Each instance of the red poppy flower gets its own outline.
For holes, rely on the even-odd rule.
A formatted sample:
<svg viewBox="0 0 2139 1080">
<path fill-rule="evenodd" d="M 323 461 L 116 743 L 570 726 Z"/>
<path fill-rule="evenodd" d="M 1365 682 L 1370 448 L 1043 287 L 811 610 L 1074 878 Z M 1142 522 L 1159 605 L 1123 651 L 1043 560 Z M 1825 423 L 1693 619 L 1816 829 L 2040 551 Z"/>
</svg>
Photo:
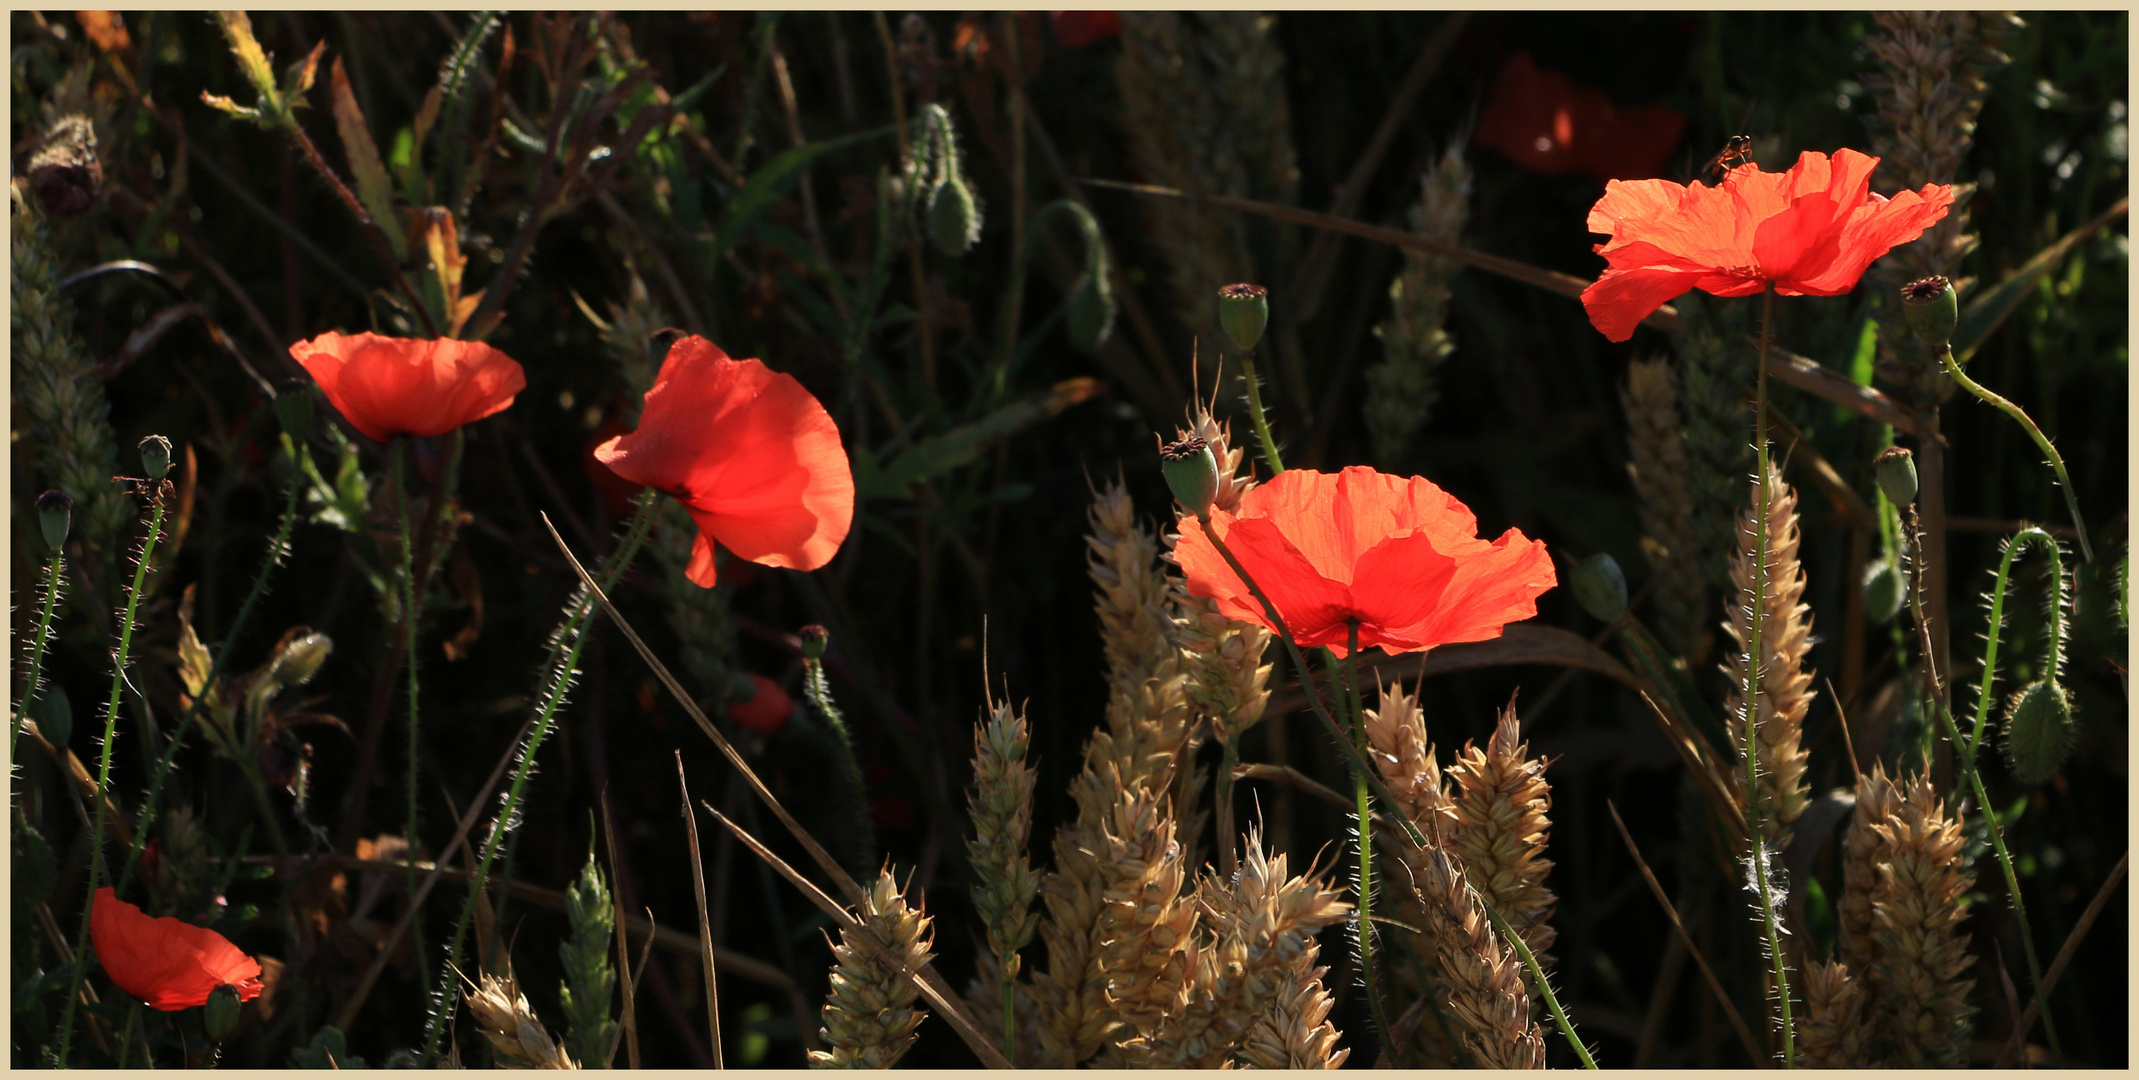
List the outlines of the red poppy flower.
<svg viewBox="0 0 2139 1080">
<path fill-rule="evenodd" d="M 250 1001 L 263 991 L 261 965 L 217 932 L 169 917 L 151 918 L 134 905 L 117 899 L 114 888 L 104 887 L 94 895 L 91 916 L 91 934 L 97 958 L 118 988 L 158 1010 L 174 1011 L 205 1004 L 214 988 L 226 984 L 234 986 L 241 1001 Z"/>
<path fill-rule="evenodd" d="M 783 729 L 791 719 L 794 709 L 793 700 L 778 683 L 764 676 L 753 673 L 748 676 L 757 690 L 750 699 L 728 703 L 728 712 L 731 719 L 738 725 L 765 737 L 771 737 Z"/>
<path fill-rule="evenodd" d="M 1505 154 L 1527 169 L 1547 175 L 1581 171 L 1602 181 L 1656 177 L 1681 139 L 1686 124 L 1683 115 L 1661 103 L 1622 109 L 1601 91 L 1579 88 L 1562 74 L 1538 69 L 1527 53 L 1517 52 L 1504 63 L 1478 123 L 1475 141 Z"/>
<path fill-rule="evenodd" d="M 1831 158 L 1808 150 L 1787 173 L 1768 173 L 1751 164 L 1732 169 L 1717 187 L 1656 180 L 1611 183 L 1588 217 L 1589 230 L 1611 236 L 1594 249 L 1605 257 L 1609 268 L 1581 296 L 1593 324 L 1612 341 L 1627 341 L 1640 321 L 1670 300 L 1694 288 L 1721 296 L 1751 295 L 1772 286 L 1783 295 L 1835 296 L 1850 292 L 1871 262 L 1943 218 L 1954 199 L 1951 186 L 1931 184 L 1887 198 L 1869 192 L 1869 180 L 1880 159 L 1842 148 Z"/>
<path fill-rule="evenodd" d="M 521 365 L 498 350 L 480 342 L 449 339 L 403 339 L 364 333 L 345 335 L 332 332 L 289 346 L 290 354 L 312 375 L 334 407 L 365 436 L 384 442 L 397 435 L 430 436 L 442 434 L 506 409 L 527 383 Z"/>
<path fill-rule="evenodd" d="M 1119 14 L 1112 11 L 1055 11 L 1050 13 L 1051 28 L 1057 43 L 1064 48 L 1080 48 L 1098 43 L 1123 34 L 1123 26 Z"/>
<path fill-rule="evenodd" d="M 1336 474 L 1289 469 L 1244 495 L 1237 515 L 1213 508 L 1210 523 L 1276 607 L 1297 645 L 1346 651 L 1349 622 L 1359 622 L 1359 644 L 1394 654 L 1498 637 L 1506 623 L 1535 616 L 1534 598 L 1557 583 L 1545 546 L 1512 529 L 1491 543 L 1478 537 L 1476 519 L 1463 504 L 1424 478 L 1394 476 L 1356 465 Z M 1208 539 L 1196 518 L 1183 516 L 1175 555 L 1193 595 L 1212 598 L 1229 618 L 1277 630 L 1258 601 Z"/>
<path fill-rule="evenodd" d="M 854 495 L 852 472 L 835 424 L 819 402 L 790 375 L 773 372 L 757 359 L 734 360 L 701 336 L 679 339 L 670 349 L 654 386 L 648 391 L 638 430 L 601 444 L 594 457 L 623 478 L 658 489 L 682 501 L 700 529 L 686 574 L 693 583 L 710 588 L 715 584 L 714 540 L 747 561 L 802 570 L 821 568 L 835 554 L 851 527 Z"/>
</svg>

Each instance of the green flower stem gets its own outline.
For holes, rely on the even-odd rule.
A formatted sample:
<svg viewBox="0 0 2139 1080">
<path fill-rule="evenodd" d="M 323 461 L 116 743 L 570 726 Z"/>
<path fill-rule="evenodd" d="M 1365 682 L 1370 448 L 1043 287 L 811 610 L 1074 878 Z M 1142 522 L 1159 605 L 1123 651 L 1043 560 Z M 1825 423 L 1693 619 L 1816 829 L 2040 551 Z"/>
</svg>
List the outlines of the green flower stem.
<svg viewBox="0 0 2139 1080">
<path fill-rule="evenodd" d="M 462 953 L 477 899 L 487 886 L 489 872 L 503 837 L 512 827 L 543 740 L 550 731 L 576 671 L 596 605 L 593 595 L 583 588 L 575 592 L 551 649 L 554 661 L 547 670 L 550 682 L 542 698 L 535 724 L 517 764 L 511 786 L 482 850 L 450 943 L 447 962 L 431 1004 L 421 1061 L 426 1067 L 436 1062 L 441 1040 L 452 1017 L 458 996 L 451 981 L 459 976 Z M 611 555 L 601 587 L 605 593 L 610 592 L 634 558 L 653 524 L 658 495 L 651 487 L 640 494 L 637 509 L 617 550 Z"/>
<path fill-rule="evenodd" d="M 1753 515 L 1755 530 L 1753 549 L 1746 684 L 1744 694 L 1745 728 L 1743 749 L 1750 856 L 1760 902 L 1765 943 L 1776 988 L 1780 1014 L 1783 1068 L 1794 1068 L 1794 1025 L 1789 984 L 1762 826 L 1761 800 L 1758 770 L 1757 736 L 1760 676 L 1764 658 L 1763 636 L 1766 610 L 1769 452 L 1767 442 L 1767 361 L 1772 339 L 1774 291 L 1770 288 L 1762 293 L 1760 352 L 1757 370 L 1754 413 L 1756 461 Z"/>
<path fill-rule="evenodd" d="M 1285 470 L 1275 441 L 1268 424 L 1260 393 L 1259 382 L 1255 367 L 1253 350 L 1248 350 L 1241 355 L 1242 375 L 1250 407 L 1251 421 L 1265 460 L 1274 475 Z"/>
<path fill-rule="evenodd" d="M 416 643 L 419 611 L 419 598 L 409 524 L 409 499 L 405 467 L 406 449 L 411 437 L 404 436 L 394 439 L 391 452 L 392 466 L 398 497 L 398 521 L 403 590 L 402 615 L 408 710 L 406 782 L 406 825 L 404 835 L 410 851 L 416 850 L 418 833 L 420 752 L 419 703 L 419 668 Z M 406 868 L 406 886 L 410 904 L 414 904 L 418 885 L 414 859 L 409 859 Z"/>
<path fill-rule="evenodd" d="M 1375 966 L 1374 933 L 1372 922 L 1374 885 L 1373 870 L 1373 816 L 1365 772 L 1353 770 L 1358 859 L 1357 890 L 1358 919 L 1356 941 L 1363 985 L 1377 1029 L 1385 1040 L 1392 1030 L 1379 990 Z M 1366 746 L 1356 660 L 1359 646 L 1359 621 L 1354 618 L 1348 622 L 1347 651 L 1340 667 L 1331 668 L 1332 676 L 1341 676 L 1342 700 L 1350 726 L 1354 749 L 1364 755 Z M 1391 1046 L 1392 1062 L 1396 1054 Z"/>
<path fill-rule="evenodd" d="M 2078 541 L 2084 561 L 2093 562 L 2093 556 L 2087 529 L 2082 518 L 2074 489 L 2063 458 L 2042 431 L 2020 407 L 1969 378 L 1954 359 L 1950 347 L 1937 349 L 1938 356 L 1949 376 L 1975 396 L 2004 412 L 2022 426 L 2049 460 L 2057 478 L 2078 535 Z"/>
<path fill-rule="evenodd" d="M 268 581 L 286 553 L 298 514 L 299 480 L 294 475 L 287 491 L 282 518 L 268 549 L 267 556 L 220 647 L 213 656 L 205 681 L 205 686 L 213 686 L 224 666 L 231 644 L 239 637 L 256 603 L 265 592 Z M 118 888 L 123 891 L 129 883 L 157 815 L 163 782 L 171 772 L 175 756 L 204 705 L 207 696 L 205 690 L 186 709 L 166 746 L 158 767 L 151 776 L 135 836 L 118 881 Z M 284 447 L 296 463 L 298 453 L 309 454 L 284 435 Z"/>
<path fill-rule="evenodd" d="M 16 762 L 20 734 L 42 683 L 42 666 L 49 640 L 51 626 L 63 572 L 64 553 L 55 550 L 47 568 L 44 600 L 33 642 L 25 687 L 19 701 L 10 733 L 10 764 Z"/>
<path fill-rule="evenodd" d="M 875 851 L 874 827 L 870 812 L 866 786 L 849 730 L 832 696 L 822 660 L 804 657 L 804 695 L 812 708 L 831 730 L 839 752 L 838 769 L 842 785 L 847 789 L 849 818 L 851 832 L 846 843 L 840 845 L 850 856 L 849 872 L 859 880 L 867 880 Z"/>
<path fill-rule="evenodd" d="M 102 855 L 106 807 L 105 794 L 109 788 L 113 746 L 134 627 L 142 591 L 145 586 L 165 515 L 159 481 L 148 481 L 151 510 L 148 531 L 127 596 L 105 716 L 92 828 L 87 837 L 91 847 L 82 915 L 74 951 L 76 958 L 64 1007 L 57 1061 L 63 1068 L 67 1063 L 77 1003 L 86 974 L 90 929 L 90 915 L 104 865 Z"/>
<path fill-rule="evenodd" d="M 1284 642 L 1303 689 L 1315 713 L 1341 749 L 1356 780 L 1363 780 L 1375 795 L 1391 805 L 1398 805 L 1386 786 L 1369 767 L 1363 755 L 1334 720 L 1316 693 L 1307 664 L 1276 606 L 1211 527 L 1207 516 L 1201 519 L 1206 536 L 1261 605 L 1280 639 Z M 1524 964 L 1534 989 L 1542 996 L 1561 1033 L 1585 1068 L 1597 1069 L 1595 1061 L 1581 1041 L 1533 953 L 1487 899 L 1466 881 L 1467 888 Z M 1426 837 L 1406 815 L 1393 815 L 1415 847 L 1427 847 Z"/>
<path fill-rule="evenodd" d="M 1217 836 L 1220 840 L 1219 857 L 1221 874 L 1228 879 L 1238 870 L 1238 856 L 1235 850 L 1234 773 L 1238 763 L 1238 733 L 1229 733 L 1222 743 L 1221 771 L 1215 791 Z"/>
<path fill-rule="evenodd" d="M 1970 738 L 1958 748 L 1971 759 L 1979 749 L 1985 736 L 1993 705 L 1993 692 L 2003 624 L 2003 609 L 2011 568 L 2018 555 L 2031 545 L 2041 546 L 2051 562 L 2053 578 L 2060 583 L 2058 592 L 2062 592 L 2062 559 L 2055 539 L 2039 527 L 2029 527 L 2016 534 L 2005 546 L 1995 580 L 1988 617 L 1983 674 Z M 2048 622 L 2051 675 L 2054 679 L 2061 652 L 2060 631 L 2062 620 L 2053 616 Z"/>
</svg>

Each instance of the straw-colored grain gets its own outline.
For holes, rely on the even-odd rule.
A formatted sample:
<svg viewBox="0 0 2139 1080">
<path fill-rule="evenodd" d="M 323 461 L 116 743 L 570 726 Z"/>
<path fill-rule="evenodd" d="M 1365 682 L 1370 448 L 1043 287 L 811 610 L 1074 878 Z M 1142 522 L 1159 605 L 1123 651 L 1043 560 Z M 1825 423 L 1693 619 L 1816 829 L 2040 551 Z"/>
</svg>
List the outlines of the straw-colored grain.
<svg viewBox="0 0 2139 1080">
<path fill-rule="evenodd" d="M 526 998 L 520 991 L 509 966 L 502 976 L 485 973 L 477 986 L 464 992 L 464 1000 L 481 1033 L 492 1045 L 497 1067 L 507 1069 L 575 1069 L 580 1067 L 561 1049 L 536 1017 Z"/>
<path fill-rule="evenodd" d="M 1911 777 L 1896 811 L 1872 827 L 1884 841 L 1887 859 L 1877 867 L 1878 879 L 1872 890 L 1872 935 L 1877 956 L 1879 1007 L 1893 1049 L 1885 1064 L 1895 1068 L 1954 1067 L 1963 1063 L 1968 1042 L 1972 980 L 1963 976 L 1975 961 L 1960 925 L 1966 915 L 1965 895 L 1974 882 L 1962 855 L 1964 838 L 1959 814 L 1949 814 L 1926 776 Z"/>
<path fill-rule="evenodd" d="M 1793 825 L 1810 801 L 1805 774 L 1808 754 L 1802 744 L 1803 725 L 1813 698 L 1813 673 L 1806 663 L 1813 643 L 1810 607 L 1802 602 L 1806 580 L 1798 555 L 1800 543 L 1796 495 L 1771 464 L 1769 472 L 1759 706 L 1756 741 L 1762 800 L 1762 838 L 1778 851 L 1789 847 Z M 1734 747 L 1743 759 L 1747 646 L 1750 635 L 1756 525 L 1750 509 L 1740 523 L 1739 546 L 1731 570 L 1734 587 L 1724 626 L 1734 645 L 1721 667 L 1731 689 L 1727 702 Z"/>
<path fill-rule="evenodd" d="M 1466 883 L 1463 868 L 1446 852 L 1435 850 L 1420 854 L 1416 879 L 1423 916 L 1428 922 L 1425 936 L 1433 942 L 1447 983 L 1447 1005 L 1452 1021 L 1462 1029 L 1461 1036 L 1479 1068 L 1531 1069 L 1544 1067 L 1544 1036 L 1532 1018 L 1528 990 L 1522 962 L 1503 942 Z"/>
<path fill-rule="evenodd" d="M 821 1018 L 820 1036 L 827 1049 L 809 1053 L 812 1068 L 890 1068 L 910 1047 L 926 1012 L 915 1003 L 919 993 L 905 971 L 918 971 L 932 959 L 932 919 L 921 910 L 908 905 L 887 864 L 865 894 L 860 920 L 901 960 L 897 966 L 872 950 L 843 938 L 833 949 L 836 961 Z"/>
<path fill-rule="evenodd" d="M 1500 715 L 1486 748 L 1468 743 L 1448 771 L 1456 786 L 1453 796 L 1457 826 L 1450 844 L 1469 879 L 1522 937 L 1542 963 L 1557 934 L 1548 922 L 1556 898 L 1544 881 L 1553 864 L 1543 856 L 1550 829 L 1551 787 L 1544 777 L 1545 761 L 1528 757 L 1528 746 L 1520 741 L 1520 722 L 1512 702 Z"/>
<path fill-rule="evenodd" d="M 1814 1068 L 1863 1068 L 1869 1065 L 1867 1040 L 1870 1033 L 1865 986 L 1852 973 L 1847 963 L 1810 960 L 1805 964 L 1796 988 L 1803 993 L 1803 1011 L 1797 1016 L 1797 1048 L 1800 1066 Z"/>
</svg>

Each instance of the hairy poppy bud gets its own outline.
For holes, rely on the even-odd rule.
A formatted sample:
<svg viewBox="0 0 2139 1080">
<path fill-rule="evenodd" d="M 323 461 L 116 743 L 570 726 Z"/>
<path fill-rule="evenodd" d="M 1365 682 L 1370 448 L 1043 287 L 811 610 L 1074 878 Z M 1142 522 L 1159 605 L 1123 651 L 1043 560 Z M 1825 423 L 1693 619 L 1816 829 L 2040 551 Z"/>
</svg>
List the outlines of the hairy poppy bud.
<svg viewBox="0 0 2139 1080">
<path fill-rule="evenodd" d="M 1899 613 L 1904 596 L 1902 576 L 1895 566 L 1882 559 L 1867 565 L 1863 580 L 1863 591 L 1866 615 L 1876 625 L 1883 625 L 1893 620 Z"/>
<path fill-rule="evenodd" d="M 2075 738 L 2071 705 L 2063 688 L 2051 679 L 2029 685 L 2013 697 L 2007 716 L 2004 749 L 2008 764 L 2017 779 L 2030 786 L 2044 783 L 2057 771 L 2071 750 Z"/>
<path fill-rule="evenodd" d="M 828 645 L 829 633 L 823 626 L 816 624 L 807 624 L 798 631 L 803 656 L 810 660 L 822 659 Z"/>
<path fill-rule="evenodd" d="M 64 688 L 54 683 L 34 702 L 31 711 L 40 733 L 55 747 L 64 748 L 71 737 L 72 721 L 72 706 Z"/>
<path fill-rule="evenodd" d="M 335 645 L 327 635 L 314 632 L 307 632 L 294 638 L 276 654 L 269 678 L 282 686 L 298 686 L 310 681 L 332 652 Z"/>
<path fill-rule="evenodd" d="M 929 191 L 926 210 L 931 239 L 943 253 L 954 256 L 962 255 L 976 243 L 981 231 L 982 219 L 977 200 L 963 177 L 953 169 Z"/>
<path fill-rule="evenodd" d="M 1571 576 L 1571 585 L 1578 603 L 1593 617 L 1607 623 L 1616 622 L 1627 613 L 1628 591 L 1622 570 L 1613 557 L 1606 553 L 1599 553 L 1576 563 Z"/>
<path fill-rule="evenodd" d="M 1110 289 L 1103 277 L 1087 273 L 1081 275 L 1068 296 L 1066 318 L 1068 338 L 1073 347 L 1087 354 L 1095 353 L 1111 334 L 1116 308 Z"/>
<path fill-rule="evenodd" d="M 1173 495 L 1199 519 L 1207 517 L 1218 488 L 1220 476 L 1215 456 L 1204 439 L 1191 436 L 1161 447 L 1162 470 Z"/>
<path fill-rule="evenodd" d="M 313 403 L 310 383 L 294 379 L 285 383 L 276 393 L 275 408 L 283 431 L 293 439 L 302 439 L 310 429 L 313 413 Z"/>
<path fill-rule="evenodd" d="M 1904 315 L 1911 328 L 1937 352 L 1948 349 L 1957 321 L 1957 295 L 1948 278 L 1934 275 L 1908 283 L 1901 288 Z"/>
<path fill-rule="evenodd" d="M 160 480 L 170 471 L 172 448 L 168 439 L 160 435 L 150 435 L 141 441 L 138 448 L 147 479 L 151 481 Z"/>
<path fill-rule="evenodd" d="M 222 1041 L 234 1030 L 241 1015 L 243 1004 L 236 987 L 229 984 L 218 985 L 210 994 L 204 1008 L 204 1027 L 210 1040 Z"/>
<path fill-rule="evenodd" d="M 1220 323 L 1222 328 L 1234 346 L 1242 352 L 1252 351 L 1260 341 L 1268 320 L 1267 290 L 1259 285 L 1240 283 L 1225 286 L 1218 290 Z"/>
<path fill-rule="evenodd" d="M 41 494 L 36 501 L 41 533 L 49 548 L 59 551 L 70 534 L 72 501 L 64 492 L 54 489 Z"/>
<path fill-rule="evenodd" d="M 1916 499 L 1919 489 L 1919 481 L 1911 452 L 1904 447 L 1888 447 L 1875 458 L 1874 467 L 1878 485 L 1889 501 L 1897 506 L 1906 506 Z"/>
</svg>

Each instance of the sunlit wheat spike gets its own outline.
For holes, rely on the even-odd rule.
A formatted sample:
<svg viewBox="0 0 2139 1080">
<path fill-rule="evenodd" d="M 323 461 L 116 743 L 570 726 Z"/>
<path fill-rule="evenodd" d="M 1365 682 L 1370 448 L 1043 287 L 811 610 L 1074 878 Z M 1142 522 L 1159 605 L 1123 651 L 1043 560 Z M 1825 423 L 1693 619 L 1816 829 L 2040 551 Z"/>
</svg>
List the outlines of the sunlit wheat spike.
<svg viewBox="0 0 2139 1080">
<path fill-rule="evenodd" d="M 1243 1069 L 1336 1069 L 1342 1067 L 1351 1050 L 1338 1048 L 1339 1033 L 1327 1018 L 1335 1002 L 1320 981 L 1328 968 L 1314 965 L 1320 948 L 1311 943 L 1291 964 L 1291 978 L 1282 983 L 1271 1006 L 1252 1021 L 1233 1062 Z"/>
<path fill-rule="evenodd" d="M 1149 1036 L 1170 1016 L 1190 970 L 1200 912 L 1192 895 L 1183 894 L 1188 875 L 1164 796 L 1139 788 L 1127 790 L 1092 839 L 1097 840 L 1102 888 L 1095 961 L 1105 978 L 1106 1003 L 1126 1022 L 1130 1034 Z"/>
<path fill-rule="evenodd" d="M 1682 655 L 1691 655 L 1706 629 L 1707 586 L 1699 560 L 1700 546 L 1694 532 L 1695 508 L 1688 486 L 1687 450 L 1683 437 L 1672 368 L 1663 357 L 1633 359 L 1620 397 L 1628 424 L 1629 474 L 1639 499 L 1644 531 L 1642 549 L 1652 572 L 1657 620 L 1666 641 Z"/>
<path fill-rule="evenodd" d="M 575 1069 L 580 1067 L 557 1044 L 537 1018 L 508 966 L 503 976 L 483 973 L 479 984 L 464 992 L 464 1000 L 481 1033 L 492 1045 L 498 1067 L 508 1069 Z"/>
<path fill-rule="evenodd" d="M 1963 899 L 1974 882 L 1962 853 L 1965 838 L 1958 812 L 1950 814 L 1926 775 L 1909 778 L 1902 797 L 1885 818 L 1871 826 L 1883 841 L 1887 858 L 1879 864 L 1871 896 L 1872 936 L 1876 952 L 1877 1000 L 1892 1047 L 1886 1065 L 1909 1068 L 1958 1066 L 1966 1055 L 1971 1007 L 1967 1000 L 1974 981 L 1963 976 L 1974 962 L 1961 923 L 1967 915 Z"/>
<path fill-rule="evenodd" d="M 1445 1004 L 1453 1021 L 1461 1028 L 1461 1037 L 1479 1067 L 1505 1069 L 1544 1068 L 1544 1036 L 1531 1018 L 1529 992 L 1521 960 L 1503 942 L 1466 883 L 1464 871 L 1447 852 L 1429 851 L 1420 856 L 1416 882 L 1422 911 L 1447 981 Z"/>
<path fill-rule="evenodd" d="M 1691 531 L 1697 543 L 1696 561 L 1712 588 L 1726 592 L 1731 587 L 1728 570 L 1736 542 L 1736 526 L 1745 504 L 1745 478 L 1751 472 L 1755 455 L 1747 436 L 1755 359 L 1746 338 L 1752 329 L 1746 306 L 1690 293 L 1675 302 L 1680 314 L 1680 331 L 1676 338 L 1678 397 L 1686 462 L 1686 489 L 1692 504 Z"/>
<path fill-rule="evenodd" d="M 1269 697 L 1267 682 L 1272 666 L 1262 662 L 1272 637 L 1262 626 L 1238 622 L 1220 614 L 1213 600 L 1189 595 L 1183 580 L 1172 579 L 1173 620 L 1187 698 L 1199 716 L 1211 724 L 1211 736 L 1222 743 L 1236 740 L 1260 720 Z M 1212 506 L 1230 512 L 1237 510 L 1240 498 L 1256 484 L 1250 472 L 1242 472 L 1243 450 L 1231 445 L 1229 426 L 1216 420 L 1200 399 L 1191 406 L 1188 427 L 1177 429 L 1179 436 L 1204 438 L 1218 462 L 1220 479 Z M 1173 538 L 1170 533 L 1165 539 L 1170 549 Z"/>
<path fill-rule="evenodd" d="M 1837 905 L 1839 957 L 1862 979 L 1875 978 L 1872 903 L 1874 889 L 1878 881 L 1878 866 L 1890 860 L 1887 840 L 1875 827 L 1896 815 L 1902 798 L 1901 788 L 1887 775 L 1883 763 L 1875 761 L 1870 769 L 1858 778 L 1851 826 L 1847 834 L 1843 863 L 1844 891 Z"/>
<path fill-rule="evenodd" d="M 1800 1066 L 1815 1068 L 1863 1068 L 1869 1066 L 1867 1040 L 1869 1033 L 1866 993 L 1862 982 L 1853 975 L 1846 961 L 1825 962 L 1813 960 L 1806 963 L 1797 986 L 1803 993 L 1803 1010 L 1797 1018 L 1797 1048 Z"/>
<path fill-rule="evenodd" d="M 1401 469 L 1409 440 L 1429 421 L 1440 391 L 1437 369 L 1456 348 L 1445 326 L 1453 281 L 1462 264 L 1422 252 L 1406 250 L 1404 270 L 1389 284 L 1390 317 L 1372 331 L 1382 344 L 1383 360 L 1364 374 L 1370 391 L 1361 407 L 1378 465 L 1393 471 Z M 1472 173 L 1459 145 L 1451 145 L 1421 179 L 1421 196 L 1408 213 L 1411 231 L 1420 236 L 1455 245 L 1468 218 Z"/>
<path fill-rule="evenodd" d="M 1813 698 L 1813 673 L 1806 664 L 1813 643 L 1810 607 L 1803 602 L 1806 580 L 1798 555 L 1800 543 L 1796 495 L 1771 466 L 1767 481 L 1766 536 L 1758 716 L 1755 741 L 1761 788 L 1762 834 L 1778 851 L 1789 847 L 1792 826 L 1810 801 L 1805 773 L 1808 755 L 1802 744 L 1803 726 Z M 1727 707 L 1732 721 L 1732 744 L 1743 755 L 1747 645 L 1750 639 L 1756 523 L 1749 509 L 1739 528 L 1739 547 L 1732 564 L 1733 598 L 1724 627 L 1736 647 L 1728 651 L 1722 669 L 1731 689 Z"/>
<path fill-rule="evenodd" d="M 968 847 L 975 883 L 971 889 L 976 912 L 986 929 L 986 938 L 995 971 L 989 979 L 1014 980 L 1020 971 L 1019 951 L 1031 940 L 1039 917 L 1032 909 L 1040 879 L 1027 854 L 1035 780 L 1032 768 L 1026 763 L 1029 735 L 1024 714 L 1003 701 L 975 731 L 974 788 L 968 799 L 975 833 Z"/>
<path fill-rule="evenodd" d="M 827 1048 L 809 1054 L 812 1068 L 890 1068 L 907 1052 L 926 1013 L 916 1003 L 919 992 L 905 971 L 918 971 L 932 959 L 932 919 L 917 907 L 910 907 L 887 864 L 865 893 L 860 919 L 889 949 L 897 964 L 844 938 L 832 948 L 836 961 L 821 1018 L 820 1036 Z"/>
<path fill-rule="evenodd" d="M 1554 863 L 1543 856 L 1550 830 L 1551 787 L 1544 777 L 1545 761 L 1529 757 L 1527 744 L 1520 742 L 1520 722 L 1512 702 L 1500 715 L 1486 747 L 1467 744 L 1450 769 L 1457 822 L 1451 845 L 1469 879 L 1519 933 L 1542 963 L 1557 934 L 1548 922 L 1556 899 L 1544 881 Z"/>
</svg>

